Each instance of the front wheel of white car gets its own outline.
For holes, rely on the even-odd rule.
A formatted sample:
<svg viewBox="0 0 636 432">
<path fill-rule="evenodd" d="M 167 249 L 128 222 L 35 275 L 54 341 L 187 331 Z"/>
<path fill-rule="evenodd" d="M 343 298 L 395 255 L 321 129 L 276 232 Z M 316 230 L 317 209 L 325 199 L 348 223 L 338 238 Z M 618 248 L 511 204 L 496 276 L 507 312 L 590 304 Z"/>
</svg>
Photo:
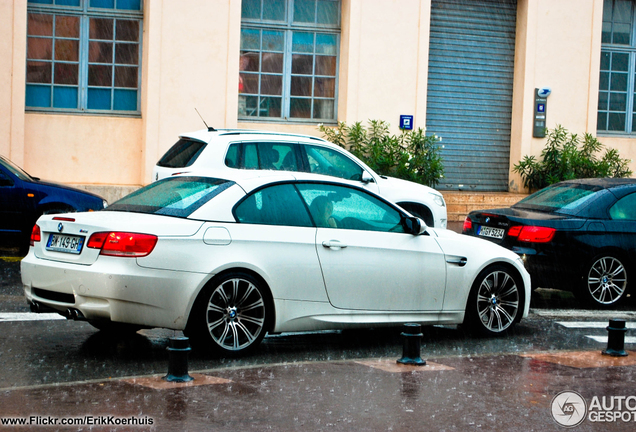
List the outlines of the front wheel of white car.
<svg viewBox="0 0 636 432">
<path fill-rule="evenodd" d="M 469 296 L 464 323 L 468 330 L 477 334 L 488 336 L 504 334 L 518 321 L 523 311 L 523 289 L 521 278 L 507 267 L 498 265 L 485 268 L 478 276 L 473 285 Z"/>
<path fill-rule="evenodd" d="M 248 274 L 240 272 L 226 275 L 210 284 L 202 293 L 198 299 L 194 309 L 192 319 L 188 326 L 187 332 L 193 339 L 195 343 L 223 355 L 229 356 L 242 355 L 254 349 L 261 341 L 265 335 L 269 318 L 269 294 L 263 283 Z"/>
</svg>

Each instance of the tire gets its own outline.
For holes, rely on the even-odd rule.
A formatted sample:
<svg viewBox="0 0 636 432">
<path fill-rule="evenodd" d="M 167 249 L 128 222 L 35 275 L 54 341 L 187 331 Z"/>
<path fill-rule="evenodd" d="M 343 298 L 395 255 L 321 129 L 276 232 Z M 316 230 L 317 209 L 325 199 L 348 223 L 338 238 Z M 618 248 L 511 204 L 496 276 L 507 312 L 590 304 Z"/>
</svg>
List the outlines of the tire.
<svg viewBox="0 0 636 432">
<path fill-rule="evenodd" d="M 255 349 L 265 336 L 271 318 L 270 295 L 263 283 L 247 273 L 237 272 L 225 275 L 219 279 L 213 281 L 200 295 L 193 309 L 191 318 L 186 331 L 196 345 L 224 356 L 236 356 L 243 355 Z"/>
<path fill-rule="evenodd" d="M 505 334 L 509 330 L 519 321 L 523 312 L 524 302 L 523 288 L 520 276 L 505 266 L 495 265 L 482 270 L 476 279 L 471 289 L 466 310 L 464 325 L 469 331 L 481 336 L 492 336 Z"/>
<path fill-rule="evenodd" d="M 582 289 L 583 301 L 589 306 L 601 309 L 611 308 L 623 302 L 626 296 L 628 284 L 628 277 L 629 273 L 624 261 L 611 254 L 600 255 L 591 260 L 589 264 L 585 267 L 582 283 Z"/>
</svg>

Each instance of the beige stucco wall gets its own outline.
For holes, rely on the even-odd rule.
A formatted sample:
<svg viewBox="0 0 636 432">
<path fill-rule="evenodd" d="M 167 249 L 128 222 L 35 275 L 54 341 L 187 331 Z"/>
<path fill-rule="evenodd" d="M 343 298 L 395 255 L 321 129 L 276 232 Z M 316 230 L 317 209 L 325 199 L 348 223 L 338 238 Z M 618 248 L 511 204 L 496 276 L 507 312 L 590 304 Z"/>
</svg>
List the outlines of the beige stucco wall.
<svg viewBox="0 0 636 432">
<path fill-rule="evenodd" d="M 426 101 L 428 70 L 428 56 L 431 0 L 389 0 L 379 1 L 357 0 L 343 0 L 339 74 L 338 79 L 338 121 L 344 121 L 349 124 L 360 121 L 365 123 L 369 120 L 383 120 L 389 122 L 393 132 L 399 131 L 399 118 L 401 114 L 414 115 L 415 127 L 426 127 Z M 315 124 L 289 124 L 243 121 L 238 127 L 255 128 L 322 136 Z"/>
<path fill-rule="evenodd" d="M 205 126 L 194 109 L 199 111 L 209 126 L 220 128 L 236 127 L 238 107 L 238 69 L 239 65 L 241 0 L 189 0 L 185 1 L 167 0 L 146 0 L 144 46 L 149 51 L 144 55 L 145 101 L 143 106 L 145 123 L 144 130 L 145 153 L 143 163 L 142 182 L 149 183 L 154 164 L 177 139 L 179 133 L 201 129 Z"/>
<path fill-rule="evenodd" d="M 603 0 L 518 0 L 518 10 L 513 111 L 510 169 L 525 155 L 539 156 L 546 143 L 546 138 L 532 138 L 534 99 L 534 88 L 550 87 L 553 93 L 548 97 L 546 123 L 549 130 L 560 124 L 571 132 L 581 135 L 587 132 L 596 134 Z M 636 139 L 612 139 L 600 137 L 601 143 L 621 149 L 622 156 L 636 159 Z M 510 179 L 510 190 L 514 192 L 524 190 L 520 176 L 511 172 Z M 632 163 L 632 170 L 636 171 L 636 164 Z"/>
<path fill-rule="evenodd" d="M 0 62 L 0 154 L 11 159 L 20 165 L 24 165 L 24 98 L 25 93 L 24 72 L 26 39 L 26 0 L 17 0 L 13 1 L 3 0 L 0 4 Z"/>
<path fill-rule="evenodd" d="M 26 0 L 17 0 L 12 3 L 16 9 L 20 6 L 24 16 L 14 23 L 12 35 L 18 39 L 14 47 L 0 46 L 4 50 L 14 53 L 17 60 L 10 71 L 18 74 L 17 82 L 22 84 L 14 93 L 21 95 L 21 101 L 7 118 L 23 119 L 22 138 L 18 137 L 18 152 L 11 148 L 11 158 L 35 176 L 68 183 L 135 185 L 150 183 L 152 169 L 157 160 L 176 140 L 179 132 L 200 129 L 204 126 L 195 110 L 196 107 L 209 124 L 216 127 L 236 127 L 237 100 L 238 70 L 240 23 L 240 0 L 213 1 L 197 0 L 145 0 L 142 76 L 142 116 L 137 117 L 44 114 L 29 112 L 24 115 L 24 69 L 26 38 Z M 11 10 L 12 1 L 3 0 L 0 24 L 8 19 L 4 9 Z M 14 132 L 2 123 L 0 127 L 0 137 L 10 136 Z M 0 79 L 6 73 L 3 67 L 0 71 Z M 3 109 L 7 98 L 2 95 Z M 10 152 L 0 147 L 4 155 Z"/>
<path fill-rule="evenodd" d="M 139 184 L 140 179 L 142 143 L 141 136 L 141 119 L 123 117 L 76 115 L 59 115 L 27 113 L 25 124 L 25 169 L 32 175 L 45 179 L 68 183 L 97 184 Z"/>
<path fill-rule="evenodd" d="M 0 5 L 0 58 L 10 60 L 0 62 L 0 152 L 40 177 L 71 183 L 137 185 L 149 182 L 152 169 L 157 160 L 175 141 L 180 132 L 200 129 L 204 126 L 196 112 L 196 107 L 210 126 L 255 128 L 320 135 L 315 124 L 291 124 L 264 122 L 237 122 L 241 0 L 145 0 L 143 43 L 141 117 L 66 115 L 24 112 L 26 24 L 26 0 L 1 0 Z M 560 124 L 575 133 L 595 132 L 603 0 L 518 0 L 518 10 L 510 167 L 526 154 L 539 155 L 546 140 L 532 138 L 532 117 L 534 87 L 552 87 L 548 103 L 548 128 Z M 426 100 L 430 19 L 430 0 L 343 0 L 338 100 L 338 120 L 349 122 L 386 119 L 396 131 L 400 114 L 414 114 L 416 127 L 426 126 Z M 603 143 L 620 149 L 624 157 L 636 159 L 636 139 L 601 137 Z M 522 190 L 519 177 L 511 173 L 511 191 Z"/>
</svg>

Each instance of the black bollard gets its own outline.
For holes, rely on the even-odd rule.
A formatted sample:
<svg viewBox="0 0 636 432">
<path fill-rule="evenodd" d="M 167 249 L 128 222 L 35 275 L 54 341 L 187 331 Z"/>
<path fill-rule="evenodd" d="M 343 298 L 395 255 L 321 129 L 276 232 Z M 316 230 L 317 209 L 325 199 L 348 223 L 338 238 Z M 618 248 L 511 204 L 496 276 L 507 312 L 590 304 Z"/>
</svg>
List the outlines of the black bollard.
<svg viewBox="0 0 636 432">
<path fill-rule="evenodd" d="M 169 353 L 169 361 L 168 374 L 163 379 L 169 382 L 188 382 L 194 380 L 188 373 L 188 354 L 191 350 L 189 343 L 189 338 L 185 337 L 175 337 L 169 339 L 169 346 L 167 349 Z"/>
<path fill-rule="evenodd" d="M 614 319 L 609 321 L 609 326 L 606 328 L 608 332 L 608 344 L 606 350 L 602 351 L 602 354 L 616 357 L 623 356 L 627 356 L 628 354 L 624 349 L 625 334 L 627 330 L 625 320 L 619 319 Z"/>
<path fill-rule="evenodd" d="M 403 338 L 403 354 L 402 358 L 398 359 L 396 363 L 410 365 L 425 366 L 427 362 L 420 357 L 421 341 L 423 335 L 421 332 L 421 325 L 409 323 L 404 325 L 404 331 L 400 334 Z"/>
</svg>

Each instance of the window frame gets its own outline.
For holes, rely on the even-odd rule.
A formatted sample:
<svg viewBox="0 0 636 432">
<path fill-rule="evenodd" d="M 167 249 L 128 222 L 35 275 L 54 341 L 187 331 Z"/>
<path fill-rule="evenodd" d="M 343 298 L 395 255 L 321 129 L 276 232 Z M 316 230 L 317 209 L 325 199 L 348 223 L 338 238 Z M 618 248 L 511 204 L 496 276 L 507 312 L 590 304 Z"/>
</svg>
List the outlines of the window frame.
<svg viewBox="0 0 636 432">
<path fill-rule="evenodd" d="M 631 137 L 636 136 L 636 2 L 631 1 L 631 19 L 629 35 L 630 44 L 613 43 L 615 25 L 626 24 L 615 21 L 614 12 L 616 0 L 604 0 L 603 24 L 602 35 L 609 34 L 610 42 L 601 42 L 601 61 L 599 67 L 599 82 L 597 112 L 597 136 L 616 136 Z M 628 63 L 626 72 L 616 69 L 612 70 L 612 62 L 615 54 L 619 55 L 624 54 L 628 55 Z M 612 75 L 623 74 L 627 75 L 625 92 L 612 90 Z M 623 130 L 609 130 L 610 121 L 610 114 L 624 114 L 625 118 Z M 625 111 L 611 110 L 612 95 L 625 93 Z M 603 56 L 609 56 L 609 65 L 607 70 L 603 69 Z M 612 17 L 607 21 L 606 13 L 609 7 L 611 3 Z M 607 74 L 607 88 L 600 88 L 604 81 L 603 74 Z M 605 124 L 601 130 L 602 116 Z M 608 25 L 610 30 L 605 33 Z"/>
<path fill-rule="evenodd" d="M 282 78 L 281 101 L 281 117 L 252 116 L 241 113 L 241 96 L 257 97 L 257 110 L 261 103 L 261 97 L 278 97 L 278 95 L 261 94 L 260 84 L 262 73 L 262 61 L 259 61 L 259 71 L 242 71 L 239 66 L 239 78 L 242 73 L 253 74 L 259 77 L 258 93 L 242 93 L 240 89 L 238 93 L 239 99 L 238 120 L 242 122 L 262 122 L 312 124 L 337 124 L 338 112 L 340 53 L 342 18 L 342 0 L 332 0 L 337 4 L 338 20 L 338 25 L 312 23 L 294 23 L 294 0 L 284 0 L 285 6 L 285 21 L 245 18 L 241 15 L 241 39 L 244 30 L 259 30 L 260 46 L 258 51 L 260 60 L 263 52 L 275 52 L 270 50 L 264 50 L 262 42 L 263 31 L 278 31 L 283 32 L 284 39 L 283 46 L 283 68 L 280 74 Z M 293 50 L 293 36 L 295 32 L 314 34 L 312 71 L 311 75 L 301 74 L 302 77 L 311 77 L 312 81 L 311 90 L 312 94 L 308 96 L 292 95 L 292 77 L 300 74 L 292 74 L 292 61 L 295 54 Z M 316 58 L 320 55 L 316 49 L 316 34 L 325 34 L 334 35 L 336 39 L 336 51 L 335 76 L 321 75 L 316 73 Z M 291 117 L 291 99 L 306 99 L 310 101 L 310 118 Z M 334 78 L 334 97 L 326 97 L 316 96 L 316 78 Z M 315 103 L 320 100 L 333 100 L 333 118 L 313 118 Z M 279 75 L 274 72 L 266 72 L 267 75 Z M 239 57 L 244 49 L 240 48 Z M 260 0 L 261 6 L 264 0 Z"/>
<path fill-rule="evenodd" d="M 53 95 L 55 84 L 53 76 L 50 83 L 30 83 L 26 81 L 26 73 L 29 61 L 39 61 L 39 59 L 29 59 L 27 54 L 25 58 L 25 112 L 77 114 L 134 117 L 141 117 L 142 68 L 143 64 L 143 35 L 144 1 L 140 0 L 140 10 L 115 9 L 90 7 L 90 0 L 79 0 L 79 6 L 72 6 L 27 2 L 27 21 L 30 14 L 44 14 L 56 16 L 74 16 L 79 17 L 79 27 L 78 82 L 76 86 L 78 93 L 78 108 L 29 106 L 26 100 L 26 87 L 30 85 L 48 87 Z M 135 21 L 139 24 L 138 33 L 138 38 L 137 42 L 119 41 L 113 38 L 112 43 L 132 43 L 138 46 L 138 58 L 136 63 L 132 64 L 118 63 L 113 46 L 112 61 L 109 63 L 102 63 L 113 68 L 125 66 L 125 67 L 137 67 L 136 110 L 123 110 L 115 109 L 116 99 L 113 93 L 118 90 L 132 90 L 132 87 L 117 87 L 114 82 L 115 76 L 111 77 L 111 85 L 107 87 L 89 85 L 89 65 L 98 63 L 89 61 L 89 43 L 96 40 L 90 38 L 90 22 L 91 18 Z M 111 92 L 111 109 L 96 109 L 88 108 L 88 94 L 90 88 L 106 89 Z M 53 58 L 45 61 L 55 64 L 62 61 Z M 56 35 L 49 36 L 54 41 L 58 39 Z M 27 29 L 27 44 L 30 36 Z"/>
</svg>

